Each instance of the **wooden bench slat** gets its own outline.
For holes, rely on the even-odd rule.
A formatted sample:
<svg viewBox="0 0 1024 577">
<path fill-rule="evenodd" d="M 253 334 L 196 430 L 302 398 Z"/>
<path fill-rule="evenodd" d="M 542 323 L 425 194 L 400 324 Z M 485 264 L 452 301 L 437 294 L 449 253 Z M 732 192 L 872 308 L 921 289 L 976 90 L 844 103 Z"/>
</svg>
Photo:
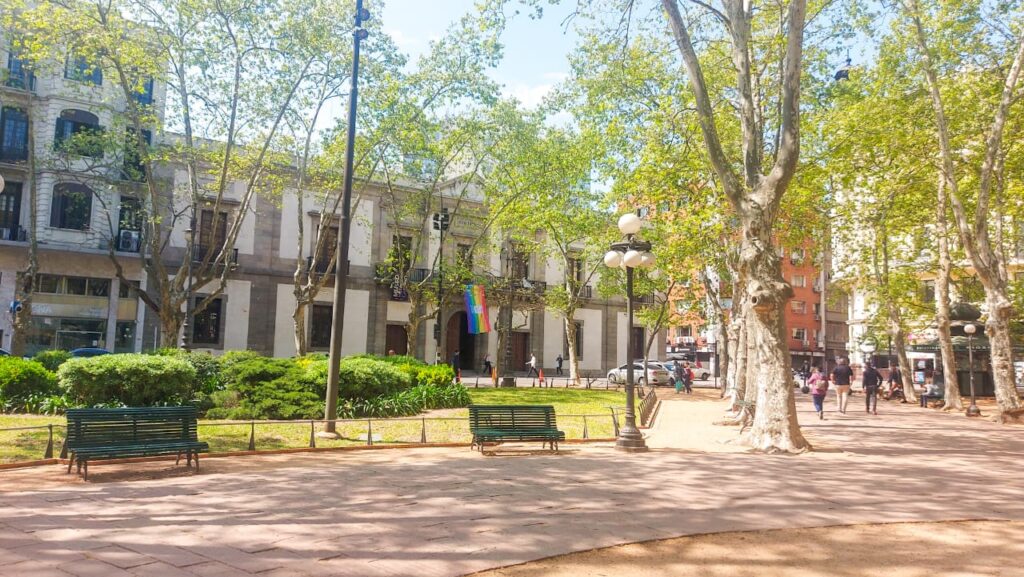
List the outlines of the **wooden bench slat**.
<svg viewBox="0 0 1024 577">
<path fill-rule="evenodd" d="M 473 445 L 483 451 L 483 442 L 522 441 L 533 441 L 551 444 L 552 448 L 557 451 L 557 442 L 565 440 L 565 433 L 557 429 L 554 407 L 548 405 L 470 405 L 470 429 L 473 436 Z"/>
</svg>

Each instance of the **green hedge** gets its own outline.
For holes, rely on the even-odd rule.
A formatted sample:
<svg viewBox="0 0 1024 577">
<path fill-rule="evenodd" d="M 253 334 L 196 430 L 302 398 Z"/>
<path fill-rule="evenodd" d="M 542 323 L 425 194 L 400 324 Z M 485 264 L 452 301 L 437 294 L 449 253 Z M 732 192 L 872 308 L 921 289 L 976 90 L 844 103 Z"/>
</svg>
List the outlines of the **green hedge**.
<svg viewBox="0 0 1024 577">
<path fill-rule="evenodd" d="M 39 362 L 10 356 L 0 357 L 0 398 L 11 404 L 19 404 L 34 396 L 47 396 L 55 394 L 58 390 L 56 376 Z"/>
<path fill-rule="evenodd" d="M 75 358 L 64 363 L 57 372 L 58 381 L 71 402 L 87 406 L 104 405 L 147 406 L 189 403 L 195 398 L 196 371 L 190 363 L 180 358 L 154 355 L 128 354 L 113 354 L 87 358 Z"/>
<path fill-rule="evenodd" d="M 42 364 L 48 371 L 56 372 L 60 365 L 72 358 L 68 351 L 60 350 L 44 350 L 38 352 L 32 359 Z"/>
<path fill-rule="evenodd" d="M 467 406 L 470 402 L 469 392 L 460 384 L 451 383 L 441 386 L 428 384 L 415 386 L 409 389 L 388 395 L 383 395 L 369 399 L 346 400 L 342 402 L 339 414 L 342 418 L 374 417 L 378 418 L 397 417 L 415 415 L 427 410 L 443 408 L 457 408 Z"/>
</svg>

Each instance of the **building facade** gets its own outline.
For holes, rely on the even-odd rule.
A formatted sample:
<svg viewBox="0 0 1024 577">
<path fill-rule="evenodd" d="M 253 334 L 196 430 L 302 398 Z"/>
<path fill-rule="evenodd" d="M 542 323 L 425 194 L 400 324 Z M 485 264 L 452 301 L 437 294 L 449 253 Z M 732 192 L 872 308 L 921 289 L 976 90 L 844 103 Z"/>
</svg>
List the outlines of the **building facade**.
<svg viewBox="0 0 1024 577">
<path fill-rule="evenodd" d="M 140 188 L 132 178 L 110 178 L 109 169 L 128 165 L 132 160 L 83 150 L 55 155 L 60 140 L 77 133 L 116 125 L 125 105 L 97 68 L 74 59 L 45 73 L 31 74 L 0 37 L 0 63 L 5 64 L 0 87 L 0 172 L 5 182 L 0 200 L 0 301 L 12 309 L 26 291 L 18 282 L 29 263 L 30 228 L 37 239 L 38 280 L 32 292 L 31 325 L 24 352 L 94 346 L 117 352 L 138 352 L 178 343 L 162 341 L 157 315 L 138 298 L 137 289 L 148 288 L 144 258 L 160 258 L 171 272 L 223 245 L 225 223 L 241 222 L 231 251 L 223 294 L 190 320 L 191 348 L 213 352 L 247 349 L 279 357 L 294 356 L 295 277 L 326 272 L 308 269 L 305 255 L 314 254 L 316 232 L 322 225 L 322 206 L 301 204 L 293 189 L 244 204 L 245 182 L 229 185 L 217 208 L 200 201 L 192 220 L 182 217 L 169 224 L 165 248 L 157 255 L 148 255 L 135 214 L 140 210 Z M 493 286 L 516 286 L 512 343 L 514 366 L 522 367 L 532 353 L 541 365 L 552 366 L 558 353 L 566 356 L 564 319 L 535 305 L 545 287 L 566 282 L 563 267 L 538 255 L 516 255 L 515 267 L 505 255 L 514 253 L 498 239 L 481 239 L 482 230 L 472 218 L 455 217 L 442 245 L 428 218 L 412 224 L 391 219 L 383 183 L 358 183 L 352 223 L 342 351 L 346 354 L 405 352 L 427 360 L 448 359 L 457 348 L 465 368 L 480 368 L 486 355 L 499 359 L 497 333 L 469 335 L 465 304 L 453 293 L 442 308 L 440 348 L 435 337 L 437 318 L 418 323 L 415 350 L 406 351 L 412 306 L 408 294 L 394 290 L 393 279 L 381 274 L 381 266 L 411 235 L 421 237 L 415 274 L 430 275 L 440 263 L 454 264 L 471 246 L 472 270 L 482 278 L 507 279 Z M 592 287 L 574 319 L 581 331 L 577 351 L 583 373 L 597 375 L 627 361 L 627 332 L 624 301 L 598 297 Z M 311 351 L 327 351 L 332 327 L 333 277 L 305 311 L 306 336 Z M 184 211 L 190 200 L 177 198 L 175 190 L 186 190 L 187 172 L 171 163 L 158 166 L 158 178 L 174 208 Z M 467 206 L 486 211 L 483 198 L 442 187 L 428 211 Z M 150 81 L 139 99 L 162 111 L 164 86 Z M 12 345 L 13 315 L 0 315 L 0 345 Z M 185 255 L 191 225 L 198 229 L 193 255 Z M 199 302 L 213 287 L 196 286 L 192 298 Z M 175 136 L 152 134 L 152 145 L 159 146 Z M 99 163 L 109 172 L 92 182 Z M 302 248 L 297 241 L 300 220 L 305 231 Z M 490 306 L 490 319 L 499 319 L 498 307 Z M 646 338 L 644 329 L 637 325 L 635 335 Z M 116 267 L 129 282 L 120 282 Z"/>
</svg>

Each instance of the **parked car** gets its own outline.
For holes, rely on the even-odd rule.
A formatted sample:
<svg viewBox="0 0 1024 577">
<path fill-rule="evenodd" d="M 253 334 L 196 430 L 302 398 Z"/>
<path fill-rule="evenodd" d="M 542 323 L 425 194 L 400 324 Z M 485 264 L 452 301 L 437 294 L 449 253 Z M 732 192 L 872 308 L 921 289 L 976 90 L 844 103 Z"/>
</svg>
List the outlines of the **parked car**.
<svg viewBox="0 0 1024 577">
<path fill-rule="evenodd" d="M 76 349 L 70 351 L 70 355 L 73 357 L 92 357 L 110 354 L 109 350 L 95 347 L 84 347 Z"/>
<path fill-rule="evenodd" d="M 670 375 L 660 363 L 654 362 L 650 362 L 648 366 L 648 373 L 645 378 L 642 362 L 633 363 L 635 384 L 644 385 L 648 383 L 652 385 L 669 384 Z M 626 383 L 626 370 L 628 365 L 624 364 L 609 371 L 607 377 L 610 382 L 615 383 Z"/>
<path fill-rule="evenodd" d="M 706 380 L 710 378 L 711 374 L 707 368 L 694 366 L 694 362 L 690 362 L 690 368 L 693 372 L 695 380 Z M 675 371 L 675 363 L 682 361 L 669 361 L 663 364 L 665 368 L 669 373 L 670 375 L 674 375 Z M 674 385 L 674 376 L 672 384 Z"/>
<path fill-rule="evenodd" d="M 4 349 L 0 349 L 0 356 L 10 356 L 10 352 Z"/>
</svg>

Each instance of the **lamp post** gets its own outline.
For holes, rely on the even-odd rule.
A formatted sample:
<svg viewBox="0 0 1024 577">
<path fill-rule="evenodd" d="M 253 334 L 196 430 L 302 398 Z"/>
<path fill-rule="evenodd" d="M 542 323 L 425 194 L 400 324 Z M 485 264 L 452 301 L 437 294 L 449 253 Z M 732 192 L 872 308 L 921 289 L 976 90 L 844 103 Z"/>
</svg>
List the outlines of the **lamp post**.
<svg viewBox="0 0 1024 577">
<path fill-rule="evenodd" d="M 191 215 L 190 226 L 185 232 L 189 237 L 189 242 L 188 249 L 185 256 L 187 263 L 186 311 L 184 320 L 182 326 L 182 334 L 179 348 L 185 351 L 189 351 L 191 342 L 190 332 L 193 312 L 193 298 L 192 294 L 193 286 L 193 263 L 195 251 L 196 205 L 195 200 L 191 205 Z"/>
<path fill-rule="evenodd" d="M 507 303 L 502 311 L 502 330 L 505 334 L 504 339 L 504 348 L 501 366 L 504 375 L 501 382 L 501 387 L 507 387 L 512 388 L 516 387 L 515 375 L 512 366 L 512 325 L 514 313 L 513 308 L 513 303 L 512 262 L 513 250 L 508 248 L 502 248 L 501 251 L 504 256 L 505 279 L 507 284 Z"/>
<path fill-rule="evenodd" d="M 623 451 L 638 452 L 647 450 L 643 437 L 636 425 L 634 394 L 633 327 L 633 288 L 634 268 L 651 268 L 656 260 L 651 252 L 651 243 L 637 239 L 636 236 L 643 224 L 636 214 L 628 213 L 621 216 L 618 221 L 618 228 L 625 237 L 625 241 L 613 243 L 610 250 L 604 256 L 604 264 L 611 268 L 619 267 L 624 268 L 626 276 L 627 340 L 626 386 L 626 404 L 625 425 L 620 430 L 616 444 L 616 448 Z"/>
<path fill-rule="evenodd" d="M 969 381 L 971 401 L 969 406 L 966 411 L 966 416 L 971 417 L 976 417 L 981 416 L 981 412 L 979 408 L 976 404 L 976 398 L 974 374 L 973 347 L 973 337 L 977 330 L 977 326 L 972 323 L 967 323 L 963 328 L 968 340 L 967 344 L 969 359 Z"/>
<path fill-rule="evenodd" d="M 369 12 L 363 8 L 363 0 L 356 0 L 353 61 L 352 66 L 350 98 L 349 102 L 342 204 L 342 212 L 340 216 L 340 229 L 337 240 L 335 271 L 335 285 L 325 410 L 325 430 L 319 435 L 330 438 L 337 438 L 336 423 L 342 340 L 343 336 L 345 299 L 348 280 L 348 270 L 352 188 L 354 164 L 354 152 L 357 112 L 360 41 L 368 37 L 368 31 L 362 27 L 363 22 L 370 18 Z"/>
<path fill-rule="evenodd" d="M 440 213 L 433 213 L 433 229 L 439 231 L 438 259 L 437 306 L 437 318 L 434 332 L 436 347 L 436 364 L 440 364 L 447 357 L 441 355 L 442 347 L 442 326 L 443 316 L 442 312 L 444 296 L 443 277 L 444 268 L 443 249 L 445 234 L 449 227 L 450 219 L 450 215 L 447 208 L 442 208 Z"/>
</svg>

